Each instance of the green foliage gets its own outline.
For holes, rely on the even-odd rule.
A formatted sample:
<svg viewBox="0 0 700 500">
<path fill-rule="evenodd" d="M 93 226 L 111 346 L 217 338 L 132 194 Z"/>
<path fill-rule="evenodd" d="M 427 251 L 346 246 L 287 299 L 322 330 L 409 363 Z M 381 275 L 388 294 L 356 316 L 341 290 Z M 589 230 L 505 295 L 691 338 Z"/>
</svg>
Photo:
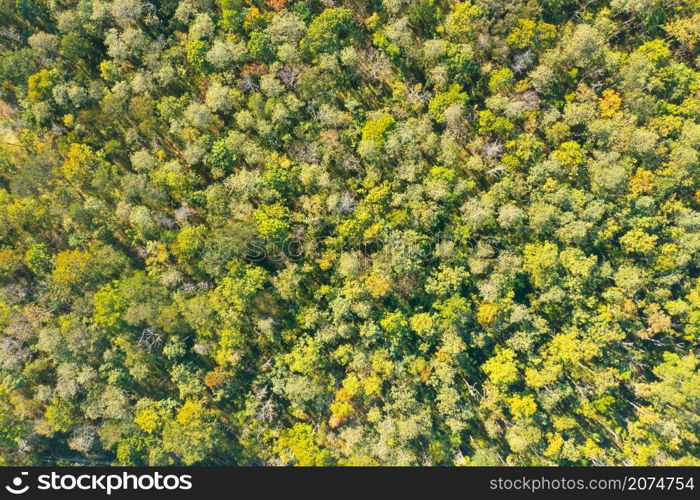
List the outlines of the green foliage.
<svg viewBox="0 0 700 500">
<path fill-rule="evenodd" d="M 30 76 L 27 83 L 27 98 L 32 101 L 46 100 L 46 99 L 50 98 L 53 87 L 59 82 L 60 76 L 58 69 L 44 69 Z"/>
<path fill-rule="evenodd" d="M 209 48 L 207 42 L 200 40 L 193 40 L 188 42 L 185 48 L 187 60 L 198 73 L 207 73 L 210 71 L 211 67 L 209 63 L 206 59 L 206 53 Z"/>
<path fill-rule="evenodd" d="M 25 253 L 24 261 L 29 270 L 38 275 L 45 275 L 51 268 L 51 254 L 45 244 L 33 244 Z"/>
<path fill-rule="evenodd" d="M 450 106 L 457 105 L 466 105 L 467 94 L 461 91 L 460 85 L 455 84 L 450 86 L 447 91 L 438 93 L 432 98 L 429 104 L 429 113 L 432 118 L 438 122 L 445 122 L 445 112 Z"/>
<path fill-rule="evenodd" d="M 468 1 L 456 3 L 446 18 L 444 27 L 448 36 L 460 40 L 466 40 L 472 37 L 477 30 L 474 22 L 483 14 L 483 10 L 479 5 L 475 5 L 468 0 Z"/>
<path fill-rule="evenodd" d="M 199 225 L 197 226 L 187 226 L 178 232 L 177 237 L 174 242 L 172 248 L 173 254 L 184 262 L 191 261 L 199 256 L 204 247 L 206 239 L 206 227 Z"/>
<path fill-rule="evenodd" d="M 270 205 L 265 205 L 260 207 L 254 212 L 253 217 L 259 232 L 263 238 L 274 240 L 277 239 L 284 239 L 287 237 L 290 223 L 289 220 L 289 209 L 278 203 Z"/>
<path fill-rule="evenodd" d="M 616 1 L 578 2 L 412 1 L 352 2 L 286 1 L 7 1 L 3 3 L 0 93 L 0 465 L 66 464 L 351 466 L 356 465 L 699 465 L 698 354 L 700 335 L 700 23 L 696 2 Z"/>
<path fill-rule="evenodd" d="M 373 141 L 378 147 L 382 147 L 385 142 L 387 132 L 393 128 L 395 124 L 394 118 L 389 113 L 384 113 L 372 120 L 366 122 L 362 130 L 362 140 L 367 141 Z"/>
<path fill-rule="evenodd" d="M 72 407 L 68 402 L 60 399 L 56 399 L 51 404 L 47 406 L 45 413 L 45 417 L 54 432 L 66 432 L 70 431 L 74 424 L 74 420 L 72 417 Z"/>
<path fill-rule="evenodd" d="M 509 88 L 513 84 L 514 80 L 514 75 L 512 71 L 508 68 L 502 68 L 502 69 L 492 72 L 489 81 L 489 90 L 494 93 L 497 93 L 503 90 Z"/>
<path fill-rule="evenodd" d="M 266 33 L 260 32 L 253 32 L 250 36 L 248 44 L 248 49 L 251 56 L 256 60 L 266 62 L 270 62 L 274 56 L 270 39 Z"/>
<path fill-rule="evenodd" d="M 352 17 L 352 13 L 349 9 L 340 7 L 326 9 L 309 24 L 307 32 L 305 36 L 301 42 L 301 46 L 313 57 L 318 57 L 320 54 L 338 51 L 346 44 L 351 43 L 354 32 L 354 23 Z"/>
<path fill-rule="evenodd" d="M 315 442 L 313 430 L 308 424 L 296 424 L 290 429 L 286 429 L 281 432 L 276 445 L 276 452 L 282 461 L 301 466 L 318 466 L 331 465 L 328 452 L 321 450 Z"/>
</svg>

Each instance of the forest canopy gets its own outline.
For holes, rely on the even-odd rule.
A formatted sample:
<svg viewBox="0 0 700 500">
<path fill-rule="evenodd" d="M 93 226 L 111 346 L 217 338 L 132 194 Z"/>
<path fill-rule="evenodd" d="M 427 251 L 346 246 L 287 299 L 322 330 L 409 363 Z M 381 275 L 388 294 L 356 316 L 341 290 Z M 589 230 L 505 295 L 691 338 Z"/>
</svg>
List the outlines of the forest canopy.
<svg viewBox="0 0 700 500">
<path fill-rule="evenodd" d="M 700 0 L 0 0 L 0 465 L 700 465 L 700 71 Z"/>
</svg>

